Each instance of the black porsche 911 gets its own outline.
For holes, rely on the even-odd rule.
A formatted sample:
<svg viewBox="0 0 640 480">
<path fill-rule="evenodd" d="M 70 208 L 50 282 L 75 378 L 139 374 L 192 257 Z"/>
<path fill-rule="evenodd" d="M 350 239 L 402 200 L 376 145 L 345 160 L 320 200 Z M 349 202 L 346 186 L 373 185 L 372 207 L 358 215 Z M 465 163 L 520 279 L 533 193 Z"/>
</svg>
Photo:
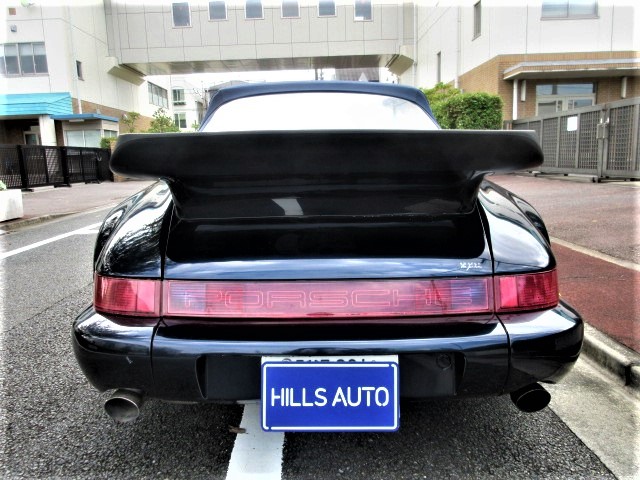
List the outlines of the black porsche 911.
<svg viewBox="0 0 640 480">
<path fill-rule="evenodd" d="M 556 266 L 543 220 L 528 203 L 484 178 L 486 174 L 535 168 L 543 156 L 533 131 L 440 131 L 422 92 L 399 85 L 338 82 L 300 82 L 232 87 L 215 94 L 199 133 L 121 135 L 111 161 L 112 171 L 125 176 L 161 180 L 123 202 L 106 216 L 95 246 L 95 285 L 93 302 L 72 325 L 76 358 L 89 381 L 100 391 L 115 390 L 104 406 L 116 421 L 134 421 L 145 398 L 184 402 L 261 401 L 262 427 L 269 431 L 393 431 L 399 427 L 400 399 L 509 394 L 519 409 L 533 412 L 547 406 L 550 396 L 538 382 L 554 383 L 573 367 L 582 345 L 583 329 L 580 315 L 559 300 Z"/>
</svg>

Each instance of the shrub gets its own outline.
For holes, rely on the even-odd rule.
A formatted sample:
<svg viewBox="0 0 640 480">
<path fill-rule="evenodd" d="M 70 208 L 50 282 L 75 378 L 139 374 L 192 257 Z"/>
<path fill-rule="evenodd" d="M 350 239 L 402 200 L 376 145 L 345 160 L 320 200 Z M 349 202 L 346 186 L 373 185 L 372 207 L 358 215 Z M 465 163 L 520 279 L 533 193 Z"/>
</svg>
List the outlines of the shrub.
<svg viewBox="0 0 640 480">
<path fill-rule="evenodd" d="M 100 148 L 106 149 L 110 149 L 112 148 L 112 144 L 116 142 L 117 138 L 118 137 L 102 137 L 100 140 Z"/>
<path fill-rule="evenodd" d="M 501 98 L 497 95 L 479 92 L 476 93 L 466 93 L 453 96 L 444 102 L 441 109 L 441 114 L 443 119 L 441 124 L 443 128 L 460 129 L 502 129 L 502 111 L 503 103 Z"/>
<path fill-rule="evenodd" d="M 482 92 L 470 93 L 462 93 L 450 84 L 439 83 L 430 89 L 421 89 L 427 98 L 429 102 L 435 118 L 442 128 L 449 129 L 502 129 L 502 112 L 503 102 L 499 96 Z"/>
<path fill-rule="evenodd" d="M 433 113 L 437 121 L 443 128 L 448 128 L 442 124 L 447 120 L 445 119 L 443 109 L 448 100 L 456 96 L 461 94 L 460 90 L 449 84 L 445 84 L 439 81 L 433 88 L 427 89 L 421 89 L 427 98 Z"/>
</svg>

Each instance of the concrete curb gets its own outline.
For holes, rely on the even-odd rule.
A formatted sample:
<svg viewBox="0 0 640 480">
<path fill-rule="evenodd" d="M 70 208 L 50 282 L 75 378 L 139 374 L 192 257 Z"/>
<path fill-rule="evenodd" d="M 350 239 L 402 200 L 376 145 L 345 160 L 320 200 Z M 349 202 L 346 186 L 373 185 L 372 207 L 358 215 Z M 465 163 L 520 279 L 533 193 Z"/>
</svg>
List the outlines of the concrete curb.
<svg viewBox="0 0 640 480">
<path fill-rule="evenodd" d="M 640 354 L 619 343 L 600 331 L 585 323 L 585 333 L 582 353 L 590 359 L 598 364 L 614 375 L 627 386 L 632 389 L 640 393 Z"/>
<path fill-rule="evenodd" d="M 70 212 L 66 213 L 52 214 L 35 217 L 24 219 L 12 220 L 5 223 L 0 223 L 0 230 L 11 231 L 30 226 L 46 222 L 47 221 L 53 220 L 80 212 Z"/>
<path fill-rule="evenodd" d="M 0 231 L 11 232 L 26 227 L 38 224 L 68 216 L 85 213 L 89 213 L 97 211 L 106 210 L 115 207 L 119 202 L 114 202 L 84 210 L 75 211 L 44 215 L 25 219 L 20 219 L 8 221 L 5 223 L 0 223 Z"/>
</svg>

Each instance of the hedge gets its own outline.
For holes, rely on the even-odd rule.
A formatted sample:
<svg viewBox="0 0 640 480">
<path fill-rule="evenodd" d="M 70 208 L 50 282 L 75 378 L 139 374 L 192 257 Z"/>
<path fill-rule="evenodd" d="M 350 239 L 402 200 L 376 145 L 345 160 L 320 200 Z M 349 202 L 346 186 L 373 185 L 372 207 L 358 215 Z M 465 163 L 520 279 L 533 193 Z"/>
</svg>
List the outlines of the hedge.
<svg viewBox="0 0 640 480">
<path fill-rule="evenodd" d="M 439 81 L 434 87 L 427 89 L 422 88 L 421 91 L 424 93 L 428 100 L 432 111 L 438 123 L 442 125 L 445 119 L 444 115 L 443 108 L 447 101 L 454 96 L 461 94 L 460 90 L 449 84 L 445 84 Z"/>
<path fill-rule="evenodd" d="M 443 103 L 440 107 L 441 118 L 440 120 L 442 128 L 459 129 L 502 129 L 502 113 L 503 101 L 499 96 L 480 92 L 476 93 L 466 93 L 453 96 Z"/>
<path fill-rule="evenodd" d="M 480 92 L 474 93 L 462 93 L 450 84 L 439 83 L 430 89 L 421 89 L 428 99 L 434 115 L 439 124 L 444 128 L 451 129 L 502 129 L 502 112 L 503 102 L 499 96 Z"/>
</svg>

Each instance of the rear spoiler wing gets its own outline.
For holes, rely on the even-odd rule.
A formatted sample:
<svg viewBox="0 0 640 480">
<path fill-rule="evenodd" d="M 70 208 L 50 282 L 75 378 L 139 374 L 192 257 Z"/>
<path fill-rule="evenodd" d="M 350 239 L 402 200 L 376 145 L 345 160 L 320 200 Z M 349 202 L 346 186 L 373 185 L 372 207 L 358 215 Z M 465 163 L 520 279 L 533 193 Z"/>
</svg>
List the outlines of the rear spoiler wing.
<svg viewBox="0 0 640 480">
<path fill-rule="evenodd" d="M 231 220 L 295 217 L 300 218 L 325 217 L 442 216 L 466 214 L 474 209 L 477 192 L 484 175 L 534 168 L 542 163 L 543 156 L 534 131 L 462 131 L 446 130 L 424 131 L 324 131 L 145 134 L 128 134 L 120 136 L 110 164 L 116 174 L 139 179 L 162 179 L 168 183 L 174 199 L 176 213 L 180 219 L 191 221 L 208 219 Z"/>
</svg>

